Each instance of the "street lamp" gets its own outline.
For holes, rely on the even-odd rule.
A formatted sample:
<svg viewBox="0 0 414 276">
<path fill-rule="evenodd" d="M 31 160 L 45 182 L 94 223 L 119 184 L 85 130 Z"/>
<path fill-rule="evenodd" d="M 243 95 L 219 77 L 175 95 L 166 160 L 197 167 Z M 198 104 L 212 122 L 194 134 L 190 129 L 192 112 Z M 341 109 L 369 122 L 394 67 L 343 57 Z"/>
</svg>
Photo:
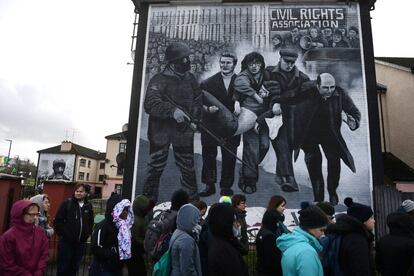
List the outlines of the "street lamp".
<svg viewBox="0 0 414 276">
<path fill-rule="evenodd" d="M 10 139 L 6 139 L 4 140 L 9 142 L 9 149 L 8 153 L 6 167 L 9 163 L 10 156 L 12 143 L 13 141 Z"/>
</svg>

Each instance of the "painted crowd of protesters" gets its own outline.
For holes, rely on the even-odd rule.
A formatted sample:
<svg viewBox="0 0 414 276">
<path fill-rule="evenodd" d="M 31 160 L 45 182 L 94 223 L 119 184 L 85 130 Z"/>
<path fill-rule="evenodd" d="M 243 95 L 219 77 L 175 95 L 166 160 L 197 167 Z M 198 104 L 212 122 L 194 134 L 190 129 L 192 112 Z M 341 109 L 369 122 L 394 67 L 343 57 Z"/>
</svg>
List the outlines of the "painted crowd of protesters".
<svg viewBox="0 0 414 276">
<path fill-rule="evenodd" d="M 360 48 L 360 44 L 359 31 L 357 27 L 351 25 L 348 29 L 344 28 L 337 28 L 335 29 L 330 27 L 322 28 L 315 26 L 311 26 L 310 28 L 301 30 L 297 27 L 293 27 L 287 34 L 274 34 L 271 39 L 272 51 L 278 51 L 283 48 L 287 47 L 291 47 L 301 52 L 312 49 L 319 48 Z"/>
<path fill-rule="evenodd" d="M 190 67 L 190 71 L 198 80 L 205 73 L 210 73 L 213 60 L 212 59 L 219 53 L 234 47 L 233 45 L 227 42 L 207 41 L 197 41 L 192 39 L 186 41 L 192 53 L 189 55 Z M 166 59 L 165 51 L 167 47 L 173 41 L 162 34 L 152 33 L 150 34 L 146 62 L 147 66 L 146 68 L 147 76 L 149 79 L 156 74 L 162 72 L 165 68 L 168 62 Z"/>
</svg>

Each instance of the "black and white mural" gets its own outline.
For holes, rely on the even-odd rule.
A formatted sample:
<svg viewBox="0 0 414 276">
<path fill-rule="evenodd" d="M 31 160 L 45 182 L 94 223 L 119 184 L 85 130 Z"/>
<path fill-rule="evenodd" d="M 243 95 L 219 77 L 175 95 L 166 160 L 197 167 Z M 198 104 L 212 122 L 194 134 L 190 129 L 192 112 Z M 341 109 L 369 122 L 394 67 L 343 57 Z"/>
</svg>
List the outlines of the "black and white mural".
<svg viewBox="0 0 414 276">
<path fill-rule="evenodd" d="M 181 188 L 187 191 L 192 198 L 200 197 L 209 204 L 217 202 L 220 196 L 244 192 L 250 206 L 265 206 L 271 195 L 279 194 L 285 197 L 292 208 L 297 208 L 301 201 L 328 201 L 339 206 L 347 195 L 356 201 L 369 204 L 372 184 L 368 116 L 359 8 L 357 3 L 337 3 L 326 5 L 294 4 L 244 4 L 239 5 L 161 6 L 153 5 L 149 8 L 141 99 L 137 138 L 133 193 L 138 194 L 144 193 L 159 202 L 169 201 L 174 190 Z"/>
<path fill-rule="evenodd" d="M 56 154 L 42 153 L 40 155 L 37 176 L 37 186 L 41 187 L 43 182 L 46 180 L 60 180 L 73 181 L 74 168 L 75 162 L 75 154 Z"/>
</svg>

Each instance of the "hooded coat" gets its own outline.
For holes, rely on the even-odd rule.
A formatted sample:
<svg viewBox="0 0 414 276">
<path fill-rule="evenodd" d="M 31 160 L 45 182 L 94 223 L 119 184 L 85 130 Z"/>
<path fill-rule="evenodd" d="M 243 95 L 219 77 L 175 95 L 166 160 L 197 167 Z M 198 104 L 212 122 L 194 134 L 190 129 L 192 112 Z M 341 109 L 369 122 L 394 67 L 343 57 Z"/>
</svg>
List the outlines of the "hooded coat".
<svg viewBox="0 0 414 276">
<path fill-rule="evenodd" d="M 12 227 L 0 237 L 0 275 L 5 276 L 13 276 L 17 275 L 22 276 L 42 276 L 46 269 L 48 257 L 48 240 L 42 228 L 34 224 L 29 224 L 23 221 L 23 210 L 33 203 L 28 200 L 19 200 L 12 206 L 11 215 Z"/>
<path fill-rule="evenodd" d="M 236 219 L 235 215 L 235 211 L 233 207 L 224 203 L 219 203 L 212 206 L 209 211 L 208 220 L 209 228 L 211 235 L 208 241 L 208 275 L 213 276 L 234 276 L 232 275 L 244 276 L 248 276 L 248 270 L 240 252 L 244 250 L 243 246 L 241 244 L 233 235 L 233 224 Z"/>
<path fill-rule="evenodd" d="M 50 238 L 54 233 L 54 229 L 49 225 L 48 221 L 47 214 L 44 209 L 44 205 L 43 203 L 45 195 L 44 194 L 40 194 L 30 198 L 31 203 L 32 202 L 38 204 L 38 205 L 40 208 L 39 212 L 40 214 L 36 221 L 36 225 L 38 225 L 42 228 L 43 228 L 48 238 Z"/>
<path fill-rule="evenodd" d="M 414 275 L 414 221 L 413 217 L 407 214 L 399 212 L 391 213 L 387 218 L 387 222 L 390 232 L 389 234 L 380 239 L 376 245 L 376 257 L 377 269 L 384 276 L 399 276 Z"/>
<path fill-rule="evenodd" d="M 345 276 L 367 276 L 374 275 L 374 263 L 372 249 L 373 236 L 360 221 L 353 217 L 348 215 L 342 214 L 336 218 L 336 223 L 328 226 L 326 233 L 328 234 L 333 233 L 341 236 L 341 242 L 339 252 L 339 266 Z"/>
<path fill-rule="evenodd" d="M 131 229 L 132 238 L 134 247 L 141 253 L 145 252 L 144 249 L 143 244 L 147 227 L 147 222 L 145 217 L 149 210 L 148 210 L 150 203 L 149 199 L 145 195 L 140 195 L 135 198 L 133 203 L 134 223 Z"/>
<path fill-rule="evenodd" d="M 272 276 L 282 275 L 281 259 L 282 257 L 281 251 L 279 249 L 275 244 L 275 240 L 283 233 L 289 233 L 288 229 L 283 225 L 284 216 L 275 210 L 267 210 L 263 216 L 261 228 L 260 229 L 256 236 L 257 267 L 257 271 L 264 275 L 274 275 Z"/>
<path fill-rule="evenodd" d="M 306 231 L 299 227 L 296 227 L 291 234 L 284 234 L 276 240 L 277 246 L 282 251 L 282 270 L 284 276 L 306 276 L 310 275 L 315 276 L 323 276 L 323 268 L 318 254 L 323 250 L 322 246 L 316 238 Z"/>
<path fill-rule="evenodd" d="M 170 276 L 201 276 L 202 273 L 199 250 L 196 241 L 193 236 L 194 235 L 193 230 L 200 220 L 200 212 L 193 204 L 187 204 L 182 206 L 178 212 L 176 222 L 177 220 L 177 228 L 174 232 L 170 240 L 171 262 L 172 269 Z"/>
<path fill-rule="evenodd" d="M 105 215 L 105 219 L 95 226 L 92 236 L 91 250 L 97 267 L 97 271 L 103 272 L 122 273 L 122 263 L 119 258 L 118 239 L 118 229 L 113 221 L 112 212 L 115 206 L 122 200 L 121 196 L 117 194 L 113 194 L 108 200 L 107 203 Z"/>
</svg>

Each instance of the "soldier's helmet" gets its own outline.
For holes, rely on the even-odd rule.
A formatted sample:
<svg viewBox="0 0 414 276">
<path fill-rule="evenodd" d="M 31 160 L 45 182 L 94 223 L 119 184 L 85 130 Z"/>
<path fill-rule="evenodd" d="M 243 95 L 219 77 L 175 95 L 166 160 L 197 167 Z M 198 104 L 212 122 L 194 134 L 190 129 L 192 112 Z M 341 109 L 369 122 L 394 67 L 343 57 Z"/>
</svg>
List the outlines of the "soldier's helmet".
<svg viewBox="0 0 414 276">
<path fill-rule="evenodd" d="M 172 63 L 173 61 L 181 59 L 185 57 L 187 57 L 191 54 L 191 50 L 190 49 L 185 43 L 179 42 L 172 42 L 167 48 L 165 54 L 165 58 L 168 63 Z"/>
<path fill-rule="evenodd" d="M 65 167 L 66 164 L 64 160 L 62 159 L 57 159 L 53 161 L 53 168 L 60 167 Z"/>
</svg>

